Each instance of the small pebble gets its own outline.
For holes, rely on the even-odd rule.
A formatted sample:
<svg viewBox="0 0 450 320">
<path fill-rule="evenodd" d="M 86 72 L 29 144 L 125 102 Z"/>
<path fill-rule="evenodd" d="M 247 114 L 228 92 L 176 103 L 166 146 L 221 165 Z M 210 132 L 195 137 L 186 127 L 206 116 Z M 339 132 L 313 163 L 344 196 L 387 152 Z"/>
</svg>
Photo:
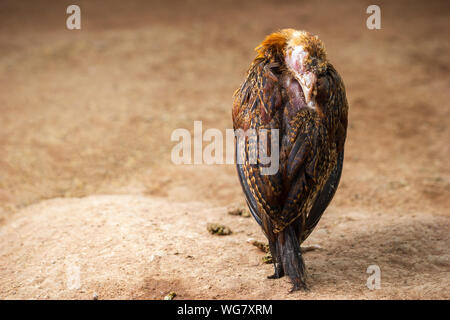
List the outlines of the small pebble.
<svg viewBox="0 0 450 320">
<path fill-rule="evenodd" d="M 207 225 L 207 229 L 211 234 L 222 235 L 229 235 L 232 233 L 230 228 L 229 228 L 226 226 L 215 223 L 208 223 Z"/>
<path fill-rule="evenodd" d="M 232 208 L 228 210 L 228 214 L 238 216 L 246 217 L 250 217 L 250 213 L 245 209 L 240 207 L 238 208 Z"/>
<path fill-rule="evenodd" d="M 322 249 L 323 248 L 319 245 L 314 244 L 312 245 L 303 246 L 300 248 L 302 253 L 303 253 L 316 250 Z"/>
<path fill-rule="evenodd" d="M 164 300 L 172 300 L 178 295 L 174 292 L 170 292 L 169 294 L 164 297 Z"/>
<path fill-rule="evenodd" d="M 260 241 L 253 239 L 248 239 L 247 241 L 262 251 L 266 253 L 267 253 L 271 250 L 269 250 L 269 245 Z"/>
<path fill-rule="evenodd" d="M 274 263 L 273 262 L 272 255 L 269 253 L 265 255 L 262 259 L 263 263 L 268 264 Z"/>
<path fill-rule="evenodd" d="M 241 215 L 242 211 L 242 209 L 240 208 L 233 208 L 229 210 L 228 209 L 228 214 L 233 215 Z"/>
</svg>

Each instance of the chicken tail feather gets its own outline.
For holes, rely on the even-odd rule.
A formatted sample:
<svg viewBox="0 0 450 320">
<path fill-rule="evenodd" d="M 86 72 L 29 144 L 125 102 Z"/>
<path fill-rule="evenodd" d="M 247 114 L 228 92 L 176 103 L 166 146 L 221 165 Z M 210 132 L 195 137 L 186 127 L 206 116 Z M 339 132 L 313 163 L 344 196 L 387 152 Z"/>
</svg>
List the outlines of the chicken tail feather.
<svg viewBox="0 0 450 320">
<path fill-rule="evenodd" d="M 300 246 L 294 227 L 290 225 L 278 234 L 277 243 L 277 250 L 281 258 L 281 262 L 284 272 L 290 279 L 293 285 L 292 291 L 296 291 L 301 289 L 305 290 L 307 289 L 306 282 L 306 273 L 304 261 L 301 253 Z"/>
</svg>

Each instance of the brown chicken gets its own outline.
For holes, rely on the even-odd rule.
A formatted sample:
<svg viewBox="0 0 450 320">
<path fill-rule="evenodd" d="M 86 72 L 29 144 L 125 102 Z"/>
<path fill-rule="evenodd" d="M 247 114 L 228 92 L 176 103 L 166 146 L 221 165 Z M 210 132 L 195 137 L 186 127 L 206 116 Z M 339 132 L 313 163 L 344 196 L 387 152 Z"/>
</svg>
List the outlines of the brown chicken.
<svg viewBox="0 0 450 320">
<path fill-rule="evenodd" d="M 247 132 L 253 129 L 257 131 L 256 140 L 246 136 L 237 144 L 236 153 L 243 160 L 237 163 L 238 174 L 251 213 L 261 227 L 268 240 L 274 263 L 275 273 L 268 278 L 279 278 L 287 274 L 293 284 L 293 290 L 306 289 L 305 267 L 300 249 L 300 245 L 309 235 L 317 224 L 322 214 L 335 194 L 342 171 L 347 125 L 348 106 L 343 82 L 337 72 L 327 59 L 324 46 L 318 37 L 307 32 L 290 29 L 284 29 L 270 35 L 256 48 L 257 54 L 248 71 L 246 79 L 235 93 L 232 115 L 235 130 L 240 129 Z M 252 162 L 249 154 L 260 144 L 261 136 L 261 129 L 266 129 L 268 141 L 276 132 L 278 136 L 279 168 L 275 174 L 264 174 L 261 169 L 267 166 L 258 159 Z M 272 154 L 275 150 L 269 146 L 266 151 Z"/>
</svg>

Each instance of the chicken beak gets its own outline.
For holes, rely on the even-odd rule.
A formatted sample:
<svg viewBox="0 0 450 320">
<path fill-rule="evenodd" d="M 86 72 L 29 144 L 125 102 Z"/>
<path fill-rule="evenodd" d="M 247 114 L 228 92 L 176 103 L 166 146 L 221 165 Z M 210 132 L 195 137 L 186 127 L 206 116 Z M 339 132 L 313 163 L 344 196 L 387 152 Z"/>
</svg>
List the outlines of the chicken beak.
<svg viewBox="0 0 450 320">
<path fill-rule="evenodd" d="M 315 98 L 317 92 L 316 85 L 317 81 L 317 77 L 315 73 L 311 72 L 306 72 L 297 78 L 302 88 L 307 106 L 313 109 L 315 109 L 316 105 Z"/>
</svg>

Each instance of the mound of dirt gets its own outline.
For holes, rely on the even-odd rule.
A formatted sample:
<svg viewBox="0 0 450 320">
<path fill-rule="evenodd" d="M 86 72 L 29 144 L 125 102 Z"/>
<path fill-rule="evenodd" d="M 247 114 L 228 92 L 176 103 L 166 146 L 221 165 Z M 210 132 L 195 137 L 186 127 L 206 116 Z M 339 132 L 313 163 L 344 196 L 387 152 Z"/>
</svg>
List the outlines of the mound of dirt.
<svg viewBox="0 0 450 320">
<path fill-rule="evenodd" d="M 288 294 L 291 285 L 287 279 L 270 280 L 265 277 L 272 273 L 272 266 L 262 263 L 263 253 L 250 243 L 249 238 L 264 239 L 252 218 L 228 215 L 226 206 L 213 208 L 197 202 L 177 203 L 161 198 L 121 195 L 48 200 L 23 209 L 0 228 L 0 259 L 3 263 L 0 268 L 0 299 L 24 299 L 162 299 L 170 292 L 176 292 L 176 299 L 217 298 L 243 299 L 248 298 L 270 299 L 363 298 L 448 298 L 449 276 L 449 255 L 445 254 L 449 236 L 434 226 L 445 224 L 448 228 L 448 220 L 427 215 L 392 219 L 389 214 L 379 215 L 372 221 L 365 213 L 329 210 L 318 228 L 307 242 L 321 245 L 321 249 L 305 253 L 311 291 Z M 366 286 L 366 267 L 375 263 L 381 267 L 381 290 L 370 291 Z M 222 223 L 232 230 L 232 235 L 220 236 L 210 234 L 207 229 L 207 223 Z M 422 242 L 414 240 L 414 233 L 421 233 L 428 241 Z M 358 224 L 365 227 L 357 229 Z"/>
</svg>

